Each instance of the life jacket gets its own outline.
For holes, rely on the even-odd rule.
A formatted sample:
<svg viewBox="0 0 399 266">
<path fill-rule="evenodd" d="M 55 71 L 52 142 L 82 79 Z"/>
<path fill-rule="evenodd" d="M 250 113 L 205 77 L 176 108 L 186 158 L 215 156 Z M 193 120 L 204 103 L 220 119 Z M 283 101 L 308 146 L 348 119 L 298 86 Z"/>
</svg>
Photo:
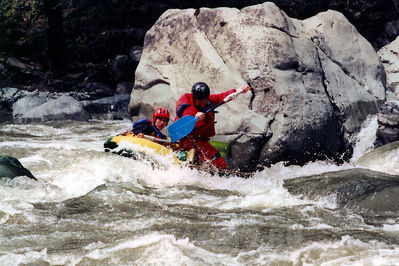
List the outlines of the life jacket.
<svg viewBox="0 0 399 266">
<path fill-rule="evenodd" d="M 184 110 L 191 106 L 192 106 L 192 105 L 184 103 L 185 104 L 181 104 L 176 112 L 176 116 L 179 118 L 181 118 L 183 114 Z M 202 111 L 200 110 L 198 111 L 204 112 L 204 113 L 210 109 L 213 108 L 213 105 L 208 101 L 206 106 L 205 107 Z M 214 113 L 215 113 L 215 111 L 211 111 Z"/>
<path fill-rule="evenodd" d="M 176 116 L 175 121 L 182 117 L 184 113 L 184 111 L 189 110 L 188 115 L 194 115 L 198 112 L 205 112 L 213 107 L 212 103 L 209 100 L 204 109 L 200 110 L 194 106 L 193 102 L 193 98 L 191 93 L 186 93 L 178 100 L 176 108 Z M 205 121 L 204 125 L 195 128 L 187 137 L 202 140 L 208 140 L 215 135 L 215 129 L 214 125 L 215 121 L 214 111 L 210 111 L 212 112 L 207 113 L 205 117 Z"/>
<path fill-rule="evenodd" d="M 136 135 L 140 133 L 144 133 L 143 134 L 152 136 L 157 137 L 163 139 L 167 139 L 167 138 L 149 119 L 143 118 L 144 119 L 140 119 L 134 122 L 132 132 Z"/>
</svg>

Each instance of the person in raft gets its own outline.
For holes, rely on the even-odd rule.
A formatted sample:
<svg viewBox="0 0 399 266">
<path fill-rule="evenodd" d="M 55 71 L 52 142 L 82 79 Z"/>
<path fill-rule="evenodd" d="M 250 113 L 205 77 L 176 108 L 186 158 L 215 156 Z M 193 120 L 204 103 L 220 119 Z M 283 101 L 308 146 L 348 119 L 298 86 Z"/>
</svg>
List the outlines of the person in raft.
<svg viewBox="0 0 399 266">
<path fill-rule="evenodd" d="M 146 135 L 162 139 L 167 139 L 167 137 L 160 131 L 167 126 L 170 118 L 170 114 L 168 109 L 160 107 L 155 109 L 153 113 L 152 121 L 146 118 L 143 118 L 136 121 L 133 124 L 132 132 L 138 137 L 142 138 Z"/>
<path fill-rule="evenodd" d="M 227 167 L 226 163 L 216 148 L 213 147 L 209 142 L 210 138 L 215 135 L 215 116 L 214 112 L 209 112 L 205 115 L 206 111 L 224 100 L 225 97 L 237 91 L 234 89 L 218 94 L 210 94 L 210 90 L 207 84 L 203 82 L 197 82 L 192 86 L 191 93 L 187 93 L 182 95 L 177 102 L 176 109 L 176 116 L 175 121 L 184 116 L 189 115 L 199 117 L 192 132 L 185 137 L 179 140 L 179 145 L 181 149 L 186 150 L 195 149 L 196 153 L 196 159 L 194 163 L 201 164 L 208 160 L 215 166 L 220 169 L 226 169 Z M 251 88 L 248 86 L 242 86 L 243 93 L 246 93 Z"/>
</svg>

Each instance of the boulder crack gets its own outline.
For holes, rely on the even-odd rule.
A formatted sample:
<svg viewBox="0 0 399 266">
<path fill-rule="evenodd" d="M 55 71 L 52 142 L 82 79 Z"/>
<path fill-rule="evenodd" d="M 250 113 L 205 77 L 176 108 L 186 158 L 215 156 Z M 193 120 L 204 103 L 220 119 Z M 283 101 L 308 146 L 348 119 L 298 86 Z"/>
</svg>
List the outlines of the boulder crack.
<svg viewBox="0 0 399 266">
<path fill-rule="evenodd" d="M 226 66 L 226 62 L 225 60 L 220 54 L 213 43 L 211 41 L 206 32 L 203 28 L 201 24 L 198 19 L 198 17 L 200 13 L 200 9 L 197 9 L 194 14 L 198 27 L 200 30 L 204 35 L 207 40 L 219 57 L 223 62 Z"/>
<path fill-rule="evenodd" d="M 329 56 L 327 52 L 320 47 L 315 41 L 315 38 L 311 38 L 312 42 L 317 46 L 319 52 L 320 50 L 327 58 L 341 69 L 344 73 L 346 75 L 361 86 L 361 87 L 365 87 L 365 84 L 361 81 L 357 80 L 355 76 L 351 74 L 349 70 L 344 67 L 341 63 L 336 60 L 335 60 Z M 366 90 L 369 94 L 373 96 L 369 89 L 366 89 Z M 320 56 L 319 59 L 320 61 Z"/>
<path fill-rule="evenodd" d="M 327 85 L 328 81 L 325 74 L 321 58 L 320 57 L 319 51 L 321 51 L 321 49 L 320 48 L 316 46 L 315 49 L 317 49 L 317 59 L 319 63 L 321 71 L 322 80 L 322 84 L 325 92 L 333 108 L 335 117 L 336 117 L 337 121 L 341 121 L 341 119 L 343 115 L 339 108 L 335 102 L 332 96 L 330 95 L 329 90 Z"/>
<path fill-rule="evenodd" d="M 161 77 L 162 75 L 162 78 L 159 78 L 152 80 L 144 85 L 139 84 L 135 85 L 135 89 L 147 90 L 154 86 L 159 84 L 163 84 L 170 85 L 170 82 L 166 81 L 167 77 L 164 76 L 160 70 L 153 66 L 148 66 L 152 68 L 157 72 L 158 72 Z"/>
</svg>

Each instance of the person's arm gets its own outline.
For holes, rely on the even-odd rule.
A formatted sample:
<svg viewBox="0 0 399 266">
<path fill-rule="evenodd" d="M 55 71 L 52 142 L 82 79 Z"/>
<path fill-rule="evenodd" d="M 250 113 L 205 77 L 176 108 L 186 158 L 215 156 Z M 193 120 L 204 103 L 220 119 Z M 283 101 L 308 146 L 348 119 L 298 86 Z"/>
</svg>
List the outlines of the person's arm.
<svg viewBox="0 0 399 266">
<path fill-rule="evenodd" d="M 133 130 L 132 128 L 133 133 L 139 137 L 141 137 L 145 134 L 150 136 L 153 130 L 152 126 L 152 122 L 148 119 L 144 119 L 146 118 L 138 120 L 133 124 Z"/>
<path fill-rule="evenodd" d="M 214 105 L 215 105 L 221 102 L 229 95 L 236 92 L 238 90 L 242 89 L 243 91 L 243 93 L 245 93 L 252 88 L 247 85 L 244 85 L 237 89 L 232 89 L 222 93 L 218 94 L 211 94 L 209 98 L 210 102 Z"/>
<path fill-rule="evenodd" d="M 209 101 L 213 104 L 211 105 L 215 105 L 223 101 L 225 97 L 237 91 L 236 89 L 232 89 L 225 92 L 218 94 L 211 94 L 209 98 Z"/>
<path fill-rule="evenodd" d="M 197 115 L 199 118 L 199 114 L 203 114 L 203 113 L 198 111 L 198 109 L 193 106 L 189 106 L 191 107 L 186 108 L 183 113 L 182 117 L 188 115 L 196 117 Z M 201 118 L 198 120 L 197 121 L 195 125 L 195 128 L 203 126 L 205 123 L 204 117 L 203 116 L 201 120 Z"/>
</svg>

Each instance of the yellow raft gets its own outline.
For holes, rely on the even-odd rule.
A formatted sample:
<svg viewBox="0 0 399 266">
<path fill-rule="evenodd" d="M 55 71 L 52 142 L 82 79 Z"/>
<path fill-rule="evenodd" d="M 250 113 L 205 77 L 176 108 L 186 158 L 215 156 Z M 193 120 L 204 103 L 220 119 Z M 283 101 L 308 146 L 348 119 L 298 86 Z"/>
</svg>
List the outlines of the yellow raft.
<svg viewBox="0 0 399 266">
<path fill-rule="evenodd" d="M 180 164 L 192 161 L 194 156 L 194 151 L 189 152 L 181 151 L 175 152 L 171 149 L 165 146 L 150 140 L 143 138 L 136 137 L 132 132 L 129 132 L 113 137 L 107 140 L 104 145 L 105 152 L 110 152 L 118 154 L 127 157 L 134 157 L 138 154 L 151 155 L 155 154 L 164 157 L 168 157 L 172 158 L 172 161 L 178 164 Z"/>
<path fill-rule="evenodd" d="M 130 158 L 141 159 L 141 155 L 152 160 L 153 156 L 168 157 L 172 159 L 170 161 L 178 165 L 183 165 L 202 170 L 206 170 L 209 172 L 223 176 L 229 176 L 234 175 L 246 178 L 251 177 L 254 173 L 246 173 L 234 170 L 218 170 L 211 168 L 203 168 L 202 165 L 197 165 L 193 164 L 194 156 L 195 153 L 193 149 L 188 152 L 184 151 L 174 151 L 172 149 L 148 139 L 136 137 L 132 132 L 128 132 L 112 137 L 104 143 L 105 152 L 109 152 Z M 225 158 L 228 152 L 228 144 L 223 142 L 213 141 L 209 141 L 221 154 Z M 145 136 L 154 140 L 156 139 L 149 136 Z M 157 139 L 155 140 L 159 141 L 161 140 Z"/>
</svg>

